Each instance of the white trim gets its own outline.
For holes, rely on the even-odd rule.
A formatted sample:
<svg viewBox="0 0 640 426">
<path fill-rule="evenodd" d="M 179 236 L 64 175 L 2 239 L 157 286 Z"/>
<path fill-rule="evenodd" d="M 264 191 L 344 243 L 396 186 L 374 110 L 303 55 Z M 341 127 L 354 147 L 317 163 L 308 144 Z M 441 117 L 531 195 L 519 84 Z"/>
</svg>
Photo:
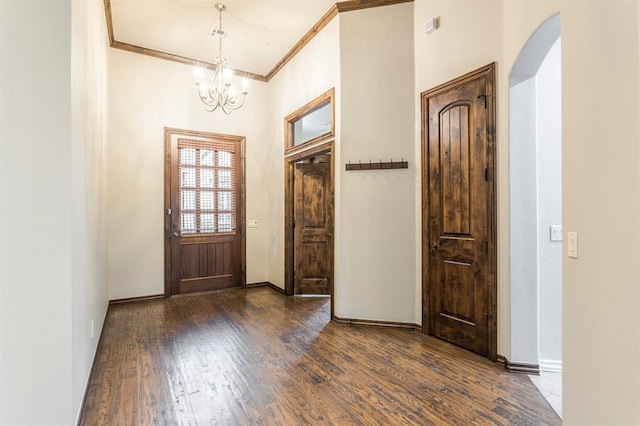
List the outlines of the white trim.
<svg viewBox="0 0 640 426">
<path fill-rule="evenodd" d="M 561 373 L 562 371 L 562 361 L 554 360 L 548 360 L 540 359 L 539 364 L 541 373 L 542 372 L 552 372 Z"/>
</svg>

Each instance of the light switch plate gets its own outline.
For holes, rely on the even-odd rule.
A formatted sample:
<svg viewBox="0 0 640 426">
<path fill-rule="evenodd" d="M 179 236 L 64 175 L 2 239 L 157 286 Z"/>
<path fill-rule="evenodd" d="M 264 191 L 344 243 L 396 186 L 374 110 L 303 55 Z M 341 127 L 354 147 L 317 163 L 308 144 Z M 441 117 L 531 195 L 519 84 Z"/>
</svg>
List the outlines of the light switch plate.
<svg viewBox="0 0 640 426">
<path fill-rule="evenodd" d="M 550 227 L 550 241 L 555 242 L 561 242 L 563 239 L 562 230 L 562 226 L 560 225 L 553 225 L 551 226 Z"/>
<path fill-rule="evenodd" d="M 568 255 L 570 258 L 574 258 L 577 259 L 578 257 L 578 233 L 576 232 L 568 232 L 567 235 L 568 242 L 567 245 Z"/>
<path fill-rule="evenodd" d="M 247 223 L 248 228 L 258 228 L 259 224 L 258 220 L 248 220 Z"/>
</svg>

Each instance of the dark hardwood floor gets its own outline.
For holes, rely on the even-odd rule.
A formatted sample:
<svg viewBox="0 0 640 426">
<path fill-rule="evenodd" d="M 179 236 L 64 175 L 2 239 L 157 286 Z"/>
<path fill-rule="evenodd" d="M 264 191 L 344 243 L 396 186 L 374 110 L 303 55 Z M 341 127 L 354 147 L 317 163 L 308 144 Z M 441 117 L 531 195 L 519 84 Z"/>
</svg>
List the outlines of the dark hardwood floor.
<svg viewBox="0 0 640 426">
<path fill-rule="evenodd" d="M 329 322 L 329 298 L 288 298 L 271 289 L 263 288 L 110 306 L 93 374 L 89 385 L 82 421 L 84 425 L 213 425 L 273 424 L 288 425 L 308 424 L 459 425 L 473 424 L 560 425 L 561 421 L 527 376 L 513 374 L 479 356 L 441 341 L 411 331 L 340 325 Z"/>
</svg>

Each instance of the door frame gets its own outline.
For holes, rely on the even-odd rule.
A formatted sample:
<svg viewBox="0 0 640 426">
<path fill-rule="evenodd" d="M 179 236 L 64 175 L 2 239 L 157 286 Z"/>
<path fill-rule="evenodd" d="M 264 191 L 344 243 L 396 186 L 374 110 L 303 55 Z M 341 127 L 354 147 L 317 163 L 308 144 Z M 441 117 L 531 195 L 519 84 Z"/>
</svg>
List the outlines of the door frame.
<svg viewBox="0 0 640 426">
<path fill-rule="evenodd" d="M 331 320 L 334 320 L 334 282 L 335 272 L 334 251 L 335 219 L 335 141 L 331 140 L 285 156 L 284 160 L 285 188 L 285 204 L 284 208 L 285 212 L 284 248 L 285 258 L 285 292 L 288 297 L 294 295 L 294 251 L 295 247 L 294 240 L 294 202 L 295 190 L 294 186 L 295 176 L 295 163 L 304 160 L 309 159 L 322 154 L 329 154 L 331 159 L 330 162 L 330 205 L 334 213 L 332 216 L 333 220 L 333 230 L 329 243 L 332 273 L 330 279 L 331 315 Z"/>
<path fill-rule="evenodd" d="M 171 280 L 171 259 L 171 216 L 170 212 L 171 206 L 171 135 L 217 139 L 237 143 L 240 151 L 240 179 L 236 201 L 238 205 L 237 229 L 240 248 L 239 269 L 241 288 L 246 287 L 246 176 L 245 153 L 246 138 L 242 136 L 222 134 L 209 132 L 188 130 L 164 127 L 164 208 L 163 212 L 164 220 L 164 297 L 168 298 L 178 294 L 173 292 Z"/>
<path fill-rule="evenodd" d="M 487 135 L 487 164 L 489 185 L 487 185 L 488 219 L 488 258 L 489 262 L 487 278 L 488 282 L 488 359 L 495 362 L 497 358 L 497 228 L 496 169 L 495 161 L 496 153 L 496 98 L 495 63 L 492 63 L 421 93 L 421 134 L 422 186 L 421 191 L 422 203 L 422 334 L 431 335 L 430 306 L 430 297 L 432 284 L 429 280 L 429 250 L 425 249 L 428 245 L 430 240 L 429 229 L 429 195 L 428 180 L 429 172 L 428 149 L 428 139 L 429 135 L 428 122 L 429 117 L 428 104 L 429 98 L 456 86 L 484 75 L 486 79 L 486 97 L 487 109 L 486 113 Z"/>
</svg>

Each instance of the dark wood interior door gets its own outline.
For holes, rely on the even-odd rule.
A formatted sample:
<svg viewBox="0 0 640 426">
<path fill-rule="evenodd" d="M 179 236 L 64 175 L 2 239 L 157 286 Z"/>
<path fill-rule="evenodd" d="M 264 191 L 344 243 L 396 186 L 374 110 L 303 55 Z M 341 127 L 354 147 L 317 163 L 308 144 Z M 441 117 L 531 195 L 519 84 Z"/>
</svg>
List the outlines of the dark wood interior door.
<svg viewBox="0 0 640 426">
<path fill-rule="evenodd" d="M 330 295 L 331 282 L 333 275 L 333 256 L 332 243 L 333 221 L 333 204 L 330 181 L 331 177 L 330 168 L 330 163 L 326 162 L 318 163 L 295 163 L 294 190 L 294 290 L 296 294 Z"/>
<path fill-rule="evenodd" d="M 244 285 L 244 218 L 243 209 L 244 199 L 242 177 L 242 146 L 243 138 L 200 134 L 183 135 L 172 134 L 168 142 L 169 180 L 168 184 L 170 201 L 168 238 L 170 246 L 169 264 L 170 294 L 182 294 L 240 287 Z"/>
<path fill-rule="evenodd" d="M 426 274 L 428 293 L 430 334 L 483 355 L 490 355 L 490 315 L 492 303 L 492 259 L 489 246 L 493 246 L 491 226 L 492 198 L 492 158 L 488 115 L 490 98 L 488 79 L 493 75 L 487 71 L 455 81 L 429 93 L 423 98 L 427 112 L 427 145 L 425 151 L 427 168 L 425 184 L 427 238 L 423 250 L 427 253 Z"/>
</svg>

